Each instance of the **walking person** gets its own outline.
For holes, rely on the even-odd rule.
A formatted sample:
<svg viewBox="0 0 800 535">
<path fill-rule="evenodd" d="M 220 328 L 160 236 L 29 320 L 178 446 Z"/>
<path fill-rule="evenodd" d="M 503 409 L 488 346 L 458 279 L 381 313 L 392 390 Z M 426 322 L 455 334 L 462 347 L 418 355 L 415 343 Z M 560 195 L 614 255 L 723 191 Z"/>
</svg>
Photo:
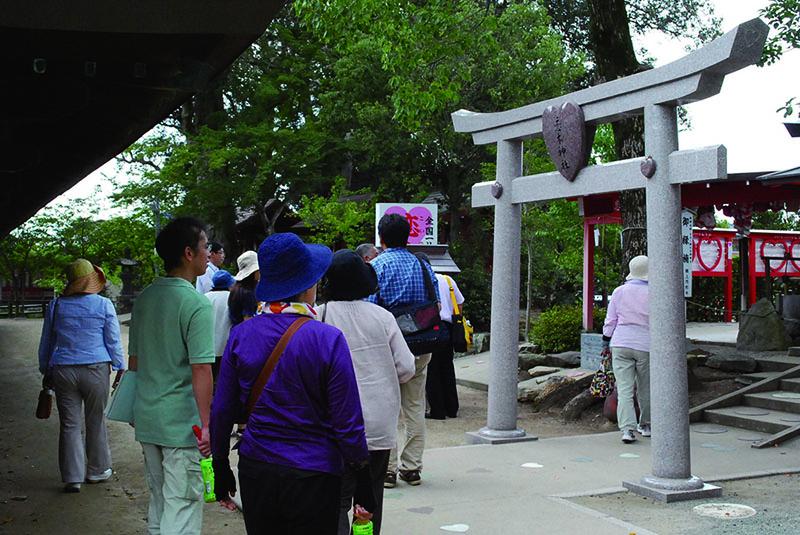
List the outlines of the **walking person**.
<svg viewBox="0 0 800 535">
<path fill-rule="evenodd" d="M 377 290 L 378 282 L 374 269 L 352 250 L 340 250 L 335 253 L 326 275 L 325 295 L 329 301 L 320 307 L 319 313 L 323 322 L 338 328 L 342 331 L 349 346 L 360 398 L 369 453 L 370 475 L 376 502 L 372 517 L 374 534 L 379 535 L 382 520 L 383 485 L 389 462 L 390 450 L 397 445 L 397 427 L 400 408 L 400 385 L 411 379 L 415 372 L 414 358 L 405 341 L 393 315 L 381 307 L 363 300 Z M 356 476 L 352 471 L 344 471 L 338 535 L 348 535 L 351 529 L 348 512 L 353 506 L 353 498 Z"/>
<path fill-rule="evenodd" d="M 216 359 L 212 369 L 214 380 L 218 377 L 219 367 L 223 352 L 228 338 L 231 325 L 228 303 L 231 288 L 235 282 L 234 278 L 230 273 L 225 270 L 219 269 L 212 278 L 213 288 L 205 295 L 212 304 L 214 320 L 214 342 Z"/>
<path fill-rule="evenodd" d="M 443 420 L 447 417 L 456 419 L 459 408 L 456 380 L 453 361 L 454 357 L 453 345 L 451 341 L 432 353 L 431 361 L 428 367 L 426 383 L 426 394 L 429 411 L 425 417 L 430 419 Z M 451 277 L 436 272 L 439 294 L 441 298 L 440 318 L 445 323 L 451 340 L 452 332 L 453 315 L 456 307 L 460 309 L 464 303 L 464 298 L 457 285 Z M 428 257 L 420 253 L 426 261 Z"/>
<path fill-rule="evenodd" d="M 318 316 L 314 308 L 317 284 L 331 263 L 332 253 L 326 246 L 305 244 L 293 233 L 279 233 L 266 238 L 257 251 L 261 278 L 256 289 L 257 299 L 267 304 L 261 314 L 233 328 L 223 359 L 212 411 L 212 442 L 216 497 L 228 508 L 235 508 L 231 500 L 236 491 L 236 482 L 229 464 L 229 430 L 240 414 L 248 415 L 247 426 L 240 443 L 238 471 L 245 524 L 248 534 L 336 534 L 338 525 L 342 474 L 346 466 L 358 472 L 360 484 L 356 488 L 356 502 L 370 511 L 375 507 L 369 481 L 369 458 L 359 395 L 347 342 L 340 329 L 312 320 Z"/>
<path fill-rule="evenodd" d="M 221 243 L 211 241 L 208 244 L 208 260 L 205 273 L 196 278 L 196 288 L 199 293 L 205 294 L 213 288 L 213 276 L 223 265 L 225 258 L 225 252 Z"/>
<path fill-rule="evenodd" d="M 258 302 L 255 291 L 260 277 L 257 253 L 253 251 L 246 251 L 237 258 L 238 271 L 235 277 L 236 282 L 231 289 L 228 303 L 231 325 L 235 326 L 256 315 L 258 308 Z"/>
<path fill-rule="evenodd" d="M 618 426 L 622 433 L 622 442 L 629 443 L 636 441 L 635 430 L 644 437 L 651 437 L 650 415 L 649 326 L 648 258 L 643 255 L 633 258 L 629 264 L 629 274 L 626 278 L 627 282 L 613 291 L 608 308 L 603 330 L 604 356 L 610 351 L 618 396 L 617 413 Z M 640 415 L 637 423 L 634 395 L 638 398 Z"/>
<path fill-rule="evenodd" d="M 104 413 L 109 395 L 110 369 L 116 370 L 115 385 L 125 370 L 118 318 L 110 300 L 97 294 L 105 288 L 106 278 L 101 268 L 84 259 L 77 259 L 66 267 L 67 285 L 61 296 L 52 301 L 46 311 L 39 348 L 39 370 L 54 389 L 59 416 L 59 466 L 65 492 L 72 493 L 80 492 L 82 482 L 97 483 L 108 480 L 112 474 L 112 462 Z M 81 432 L 85 426 L 85 437 Z"/>
<path fill-rule="evenodd" d="M 379 292 L 370 296 L 369 300 L 391 311 L 395 308 L 410 305 L 423 304 L 429 301 L 424 276 L 429 278 L 439 302 L 438 284 L 431 266 L 422 262 L 405 248 L 411 228 L 406 218 L 397 214 L 386 214 L 379 220 L 378 231 L 383 252 L 369 264 L 375 269 L 378 280 Z M 421 484 L 422 459 L 425 443 L 425 388 L 427 367 L 431 359 L 431 353 L 415 355 L 415 373 L 412 379 L 401 386 L 401 412 L 404 430 L 397 443 L 402 442 L 402 447 L 392 449 L 384 484 L 386 488 L 395 488 L 398 475 L 401 479 L 414 486 Z"/>
<path fill-rule="evenodd" d="M 199 460 L 210 455 L 209 432 L 209 419 L 213 380 L 211 366 L 215 361 L 213 309 L 209 300 L 197 292 L 193 284 L 195 278 L 205 272 L 208 253 L 204 224 L 195 218 L 183 217 L 171 221 L 159 234 L 156 240 L 156 252 L 162 258 L 167 276 L 158 278 L 137 297 L 132 313 L 129 340 L 129 369 L 137 372 L 136 393 L 133 410 L 136 440 L 141 443 L 150 497 L 147 518 L 149 534 L 200 534 L 202 526 L 203 500 L 203 483 Z M 191 427 L 198 424 L 201 429 L 200 438 L 195 438 Z"/>
</svg>

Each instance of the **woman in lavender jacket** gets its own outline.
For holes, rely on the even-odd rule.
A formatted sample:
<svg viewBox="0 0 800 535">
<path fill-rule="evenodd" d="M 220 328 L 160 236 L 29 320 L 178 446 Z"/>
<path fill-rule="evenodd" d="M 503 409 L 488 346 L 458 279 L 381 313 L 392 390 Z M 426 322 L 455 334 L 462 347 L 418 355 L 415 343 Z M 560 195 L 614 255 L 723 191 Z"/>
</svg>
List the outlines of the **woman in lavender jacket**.
<svg viewBox="0 0 800 535">
<path fill-rule="evenodd" d="M 646 256 L 637 256 L 630 261 L 627 282 L 613 291 L 603 329 L 604 356 L 611 352 L 618 398 L 617 413 L 618 426 L 622 433 L 622 441 L 627 444 L 636 441 L 635 430 L 644 437 L 651 436 L 650 420 L 649 319 L 648 260 Z M 638 424 L 634 404 L 634 388 L 639 402 L 640 414 Z"/>
<path fill-rule="evenodd" d="M 308 321 L 301 326 L 288 344 L 253 408 L 239 447 L 239 481 L 241 486 L 243 511 L 247 533 L 336 534 L 339 514 L 341 476 L 346 466 L 367 474 L 367 482 L 357 488 L 358 503 L 370 512 L 375 506 L 368 480 L 368 453 L 360 402 L 348 345 L 340 330 L 317 321 Z M 267 303 L 261 314 L 233 328 L 224 354 L 212 407 L 211 437 L 217 499 L 229 508 L 237 486 L 229 464 L 229 430 L 244 411 L 253 385 L 280 338 L 299 317 L 317 317 L 313 307 L 317 283 L 330 265 L 332 253 L 326 246 L 304 244 L 295 234 L 284 233 L 270 236 L 259 246 L 258 259 L 261 277 L 255 293 L 258 300 Z"/>
</svg>

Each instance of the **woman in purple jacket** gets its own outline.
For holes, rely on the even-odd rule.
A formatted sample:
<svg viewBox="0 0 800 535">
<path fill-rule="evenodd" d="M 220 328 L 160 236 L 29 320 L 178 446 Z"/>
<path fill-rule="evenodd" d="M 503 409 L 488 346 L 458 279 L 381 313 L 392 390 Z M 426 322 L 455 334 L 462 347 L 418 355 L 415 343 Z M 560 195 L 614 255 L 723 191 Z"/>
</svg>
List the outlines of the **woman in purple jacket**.
<svg viewBox="0 0 800 535">
<path fill-rule="evenodd" d="M 368 452 L 360 401 L 349 349 L 341 330 L 317 321 L 308 321 L 301 324 L 286 346 L 262 392 L 258 394 L 239 447 L 239 481 L 241 485 L 243 512 L 248 533 L 336 534 L 342 473 L 346 465 L 364 474 L 356 496 L 359 504 L 371 511 L 375 505 L 369 482 Z M 236 493 L 236 483 L 229 464 L 229 429 L 245 412 L 252 388 L 271 354 L 286 331 L 301 318 L 316 318 L 314 307 L 317 284 L 331 263 L 332 253 L 326 246 L 305 244 L 293 233 L 271 235 L 259 246 L 258 257 L 261 278 L 256 289 L 257 300 L 267 303 L 260 315 L 233 328 L 223 357 L 211 415 L 211 434 L 216 496 L 224 505 L 231 507 L 230 497 Z"/>
</svg>

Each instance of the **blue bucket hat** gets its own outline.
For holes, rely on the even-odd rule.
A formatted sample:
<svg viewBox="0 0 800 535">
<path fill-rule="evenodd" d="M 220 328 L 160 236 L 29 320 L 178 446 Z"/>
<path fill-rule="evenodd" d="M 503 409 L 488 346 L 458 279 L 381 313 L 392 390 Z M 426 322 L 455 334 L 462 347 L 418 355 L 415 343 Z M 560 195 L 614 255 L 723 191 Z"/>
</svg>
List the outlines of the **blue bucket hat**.
<svg viewBox="0 0 800 535">
<path fill-rule="evenodd" d="M 327 246 L 314 244 L 306 244 L 294 233 L 278 233 L 270 236 L 261 243 L 258 250 L 258 261 L 260 273 L 260 280 L 256 288 L 256 296 L 259 301 L 268 302 L 280 301 L 294 296 L 310 288 L 322 278 L 331 263 L 333 253 Z"/>
<path fill-rule="evenodd" d="M 228 271 L 220 269 L 221 270 L 216 271 L 212 277 L 213 288 L 217 288 L 228 289 L 235 283 L 235 279 Z"/>
</svg>

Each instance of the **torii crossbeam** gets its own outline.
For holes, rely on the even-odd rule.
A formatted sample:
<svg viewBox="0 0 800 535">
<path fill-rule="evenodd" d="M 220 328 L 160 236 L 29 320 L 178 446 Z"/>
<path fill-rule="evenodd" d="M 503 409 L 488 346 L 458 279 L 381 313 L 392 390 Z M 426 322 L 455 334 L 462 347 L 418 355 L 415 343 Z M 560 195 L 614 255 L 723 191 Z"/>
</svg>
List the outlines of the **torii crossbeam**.
<svg viewBox="0 0 800 535">
<path fill-rule="evenodd" d="M 676 106 L 704 99 L 719 93 L 725 76 L 759 61 L 769 28 L 759 19 L 753 19 L 679 60 L 665 66 L 538 103 L 498 113 L 477 113 L 461 110 L 451 114 L 456 132 L 471 133 L 476 144 L 497 143 L 496 181 L 472 186 L 473 207 L 495 206 L 491 320 L 492 337 L 487 426 L 469 435 L 472 441 L 495 443 L 535 439 L 517 427 L 517 373 L 520 273 L 520 204 L 639 188 L 646 188 L 648 254 L 650 263 L 650 289 L 652 472 L 637 482 L 624 482 L 626 488 L 667 502 L 719 494 L 721 490 L 692 475 L 690 463 L 687 374 L 685 354 L 685 318 L 680 241 L 681 184 L 727 178 L 726 150 L 722 145 L 696 150 L 678 151 Z M 584 167 L 594 125 L 644 113 L 646 158 L 637 158 L 609 164 Z M 560 171 L 522 177 L 522 140 L 543 136 Z"/>
</svg>

